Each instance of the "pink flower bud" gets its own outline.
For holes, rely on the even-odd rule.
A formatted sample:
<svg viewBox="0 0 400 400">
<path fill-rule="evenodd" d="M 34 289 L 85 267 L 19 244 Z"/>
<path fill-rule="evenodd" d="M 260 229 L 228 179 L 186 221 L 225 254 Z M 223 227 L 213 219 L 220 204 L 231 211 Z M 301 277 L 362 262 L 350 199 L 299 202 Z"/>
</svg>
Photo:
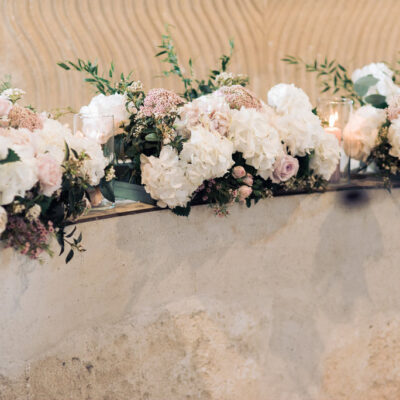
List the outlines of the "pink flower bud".
<svg viewBox="0 0 400 400">
<path fill-rule="evenodd" d="M 246 174 L 246 173 L 245 169 L 241 166 L 237 166 L 233 168 L 232 175 L 235 179 L 239 179 L 244 177 Z"/>
<path fill-rule="evenodd" d="M 244 185 L 243 185 L 238 188 L 239 201 L 241 201 L 242 202 L 251 195 L 252 191 L 252 188 L 248 186 Z"/>
<path fill-rule="evenodd" d="M 251 174 L 247 173 L 246 177 L 243 179 L 243 183 L 244 183 L 249 186 L 252 186 L 253 184 L 253 176 Z"/>
</svg>

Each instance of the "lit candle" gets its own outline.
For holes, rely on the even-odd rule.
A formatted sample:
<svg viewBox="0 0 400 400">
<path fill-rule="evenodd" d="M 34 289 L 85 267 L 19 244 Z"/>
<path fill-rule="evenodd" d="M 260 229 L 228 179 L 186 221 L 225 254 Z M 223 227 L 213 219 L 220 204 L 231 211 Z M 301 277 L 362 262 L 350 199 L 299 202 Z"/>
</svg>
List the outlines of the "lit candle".
<svg viewBox="0 0 400 400">
<path fill-rule="evenodd" d="M 340 128 L 334 126 L 336 121 L 338 120 L 338 112 L 334 112 L 336 113 L 330 115 L 329 120 L 329 126 L 325 128 L 325 132 L 331 134 L 335 135 L 337 139 L 339 142 L 340 144 L 342 137 L 342 132 Z"/>
<path fill-rule="evenodd" d="M 342 138 L 342 132 L 340 128 L 334 126 L 336 122 L 338 119 L 338 112 L 336 111 L 335 113 L 330 115 L 329 120 L 329 126 L 324 129 L 326 133 L 335 135 L 340 145 Z M 340 162 L 339 162 L 335 171 L 331 177 L 330 180 L 331 183 L 339 183 L 341 175 L 340 170 Z"/>
</svg>

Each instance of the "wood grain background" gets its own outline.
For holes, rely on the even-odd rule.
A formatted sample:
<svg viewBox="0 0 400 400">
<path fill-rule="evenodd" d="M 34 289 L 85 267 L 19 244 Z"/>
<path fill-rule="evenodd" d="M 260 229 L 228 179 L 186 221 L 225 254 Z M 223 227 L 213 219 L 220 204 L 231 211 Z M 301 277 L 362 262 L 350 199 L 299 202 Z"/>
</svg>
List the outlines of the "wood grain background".
<svg viewBox="0 0 400 400">
<path fill-rule="evenodd" d="M 11 72 L 15 85 L 28 91 L 26 101 L 44 109 L 70 105 L 77 108 L 89 99 L 91 91 L 83 82 L 79 73 L 69 73 L 56 66 L 57 61 L 76 58 L 97 59 L 105 67 L 113 59 L 119 71 L 134 70 L 136 77 L 144 82 L 146 88 L 163 86 L 180 90 L 181 86 L 176 80 L 159 78 L 162 64 L 154 56 L 166 23 L 173 25 L 172 31 L 183 64 L 192 56 L 199 77 L 216 64 L 221 53 L 228 50 L 228 39 L 235 38 L 236 50 L 232 66 L 232 71 L 250 74 L 252 89 L 265 98 L 267 88 L 281 81 L 296 83 L 305 89 L 315 101 L 317 93 L 314 77 L 301 70 L 284 65 L 280 60 L 285 54 L 298 55 L 308 60 L 325 55 L 336 58 L 351 68 L 376 60 L 394 61 L 398 57 L 400 28 L 400 0 L 0 0 L 0 76 Z"/>
</svg>

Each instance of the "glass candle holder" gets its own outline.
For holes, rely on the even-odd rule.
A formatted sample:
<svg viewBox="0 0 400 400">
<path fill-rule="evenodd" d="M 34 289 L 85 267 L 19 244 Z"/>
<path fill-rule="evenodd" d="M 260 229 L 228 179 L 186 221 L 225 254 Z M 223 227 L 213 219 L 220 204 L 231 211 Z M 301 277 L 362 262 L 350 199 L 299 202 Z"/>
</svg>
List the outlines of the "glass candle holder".
<svg viewBox="0 0 400 400">
<path fill-rule="evenodd" d="M 337 139 L 341 148 L 341 154 L 339 163 L 335 172 L 332 176 L 330 182 L 336 184 L 350 179 L 350 167 L 351 160 L 347 153 L 344 150 L 344 137 L 343 132 L 353 110 L 353 100 L 345 98 L 332 99 L 318 99 L 317 110 L 319 116 L 323 124 L 326 134 L 333 134 Z"/>
<path fill-rule="evenodd" d="M 112 115 L 86 114 L 75 114 L 73 123 L 74 135 L 76 135 L 94 140 L 101 145 L 104 155 L 108 162 L 108 165 L 114 165 L 115 160 L 114 141 L 114 118 Z M 101 194 L 100 186 L 96 186 L 88 191 L 92 208 L 96 211 L 109 209 L 114 207 L 115 203 L 108 200 Z M 112 182 L 110 184 L 112 187 Z"/>
</svg>

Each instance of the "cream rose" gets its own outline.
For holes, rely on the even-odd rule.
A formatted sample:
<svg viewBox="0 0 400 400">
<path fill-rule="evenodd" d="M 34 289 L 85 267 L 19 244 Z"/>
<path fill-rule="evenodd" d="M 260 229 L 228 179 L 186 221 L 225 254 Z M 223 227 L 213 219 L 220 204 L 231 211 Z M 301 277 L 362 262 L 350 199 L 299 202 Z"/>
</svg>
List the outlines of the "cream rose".
<svg viewBox="0 0 400 400">
<path fill-rule="evenodd" d="M 43 154 L 37 158 L 38 172 L 38 177 L 40 184 L 41 190 L 44 195 L 49 197 L 57 190 L 61 187 L 62 179 L 62 170 L 60 165 L 51 155 L 47 154 Z"/>
<path fill-rule="evenodd" d="M 274 183 L 284 182 L 288 180 L 297 174 L 299 167 L 299 163 L 297 159 L 289 155 L 285 155 L 277 160 L 274 165 L 274 169 L 272 179 Z"/>
</svg>

